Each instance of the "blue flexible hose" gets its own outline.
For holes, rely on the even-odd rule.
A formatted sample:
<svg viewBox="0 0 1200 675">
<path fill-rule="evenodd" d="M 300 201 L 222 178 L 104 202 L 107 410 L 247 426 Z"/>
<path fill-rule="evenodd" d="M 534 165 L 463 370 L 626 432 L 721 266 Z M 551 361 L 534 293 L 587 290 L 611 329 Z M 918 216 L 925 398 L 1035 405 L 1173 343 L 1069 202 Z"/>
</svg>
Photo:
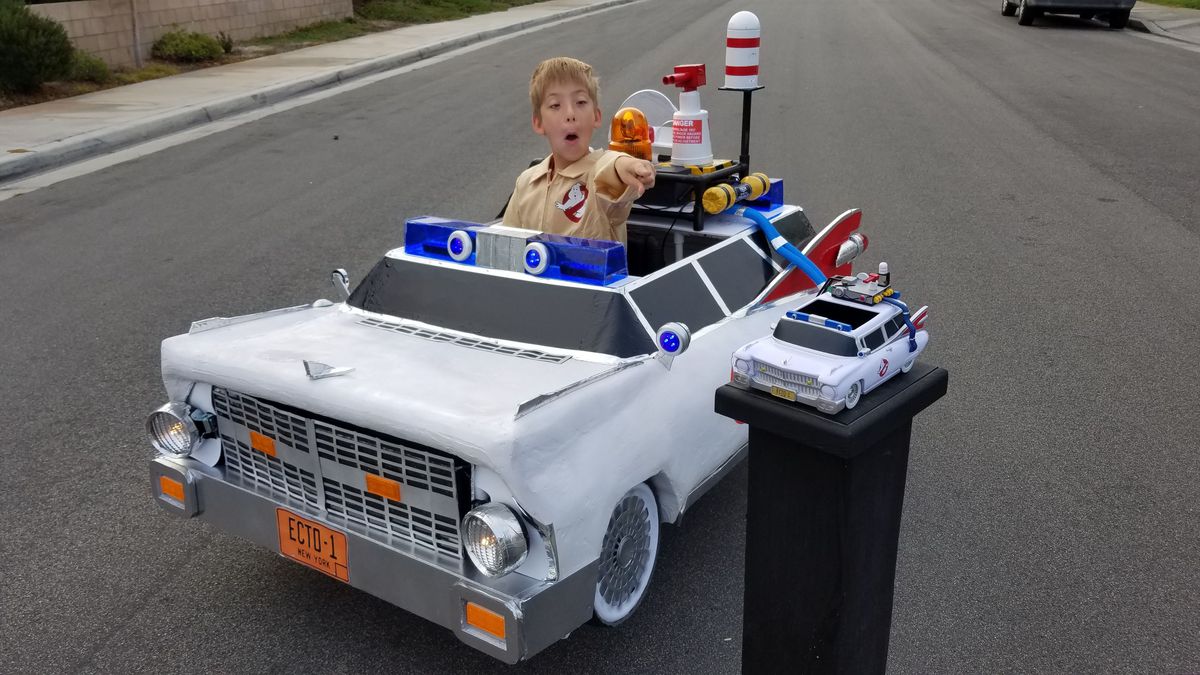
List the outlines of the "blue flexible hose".
<svg viewBox="0 0 1200 675">
<path fill-rule="evenodd" d="M 819 287 L 825 283 L 827 279 L 820 269 L 798 249 L 783 237 L 779 233 L 763 214 L 754 209 L 745 206 L 732 208 L 733 212 L 749 219 L 754 222 L 765 235 L 773 248 L 784 258 L 797 267 Z"/>
<path fill-rule="evenodd" d="M 917 330 L 911 320 L 909 310 L 906 304 L 899 300 L 891 297 L 884 297 L 883 301 L 898 307 L 902 310 L 902 316 L 905 324 L 909 331 L 908 341 L 910 353 L 917 351 L 917 345 L 915 337 Z"/>
</svg>

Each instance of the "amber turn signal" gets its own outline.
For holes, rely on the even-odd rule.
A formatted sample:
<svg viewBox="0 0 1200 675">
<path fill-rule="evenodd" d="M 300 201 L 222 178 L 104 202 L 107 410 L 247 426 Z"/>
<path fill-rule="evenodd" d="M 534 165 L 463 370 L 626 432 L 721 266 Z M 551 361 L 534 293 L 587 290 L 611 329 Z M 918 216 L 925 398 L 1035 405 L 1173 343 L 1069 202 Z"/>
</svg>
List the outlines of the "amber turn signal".
<svg viewBox="0 0 1200 675">
<path fill-rule="evenodd" d="M 467 624 L 499 639 L 504 641 L 506 633 L 504 617 L 472 602 L 467 602 L 465 611 Z"/>
<path fill-rule="evenodd" d="M 159 485 L 161 494 L 182 503 L 186 501 L 184 487 L 182 483 L 166 476 L 159 476 Z"/>
</svg>

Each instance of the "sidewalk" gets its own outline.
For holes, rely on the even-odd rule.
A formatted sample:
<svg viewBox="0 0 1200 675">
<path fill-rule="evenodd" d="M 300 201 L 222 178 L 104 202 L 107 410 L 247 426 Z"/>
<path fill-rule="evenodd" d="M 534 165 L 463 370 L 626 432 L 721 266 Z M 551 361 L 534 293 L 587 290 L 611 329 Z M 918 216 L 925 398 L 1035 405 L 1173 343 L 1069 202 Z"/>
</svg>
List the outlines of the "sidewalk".
<svg viewBox="0 0 1200 675">
<path fill-rule="evenodd" d="M 143 142 L 361 76 L 407 65 L 454 49 L 519 30 L 633 1 L 629 0 L 554 0 L 449 22 L 418 25 L 83 95 L 0 112 L 0 183 L 114 151 L 119 148 Z M 1200 46 L 1200 11 L 1138 3 L 1131 16 L 1129 27 Z"/>
<path fill-rule="evenodd" d="M 1200 10 L 1163 6 L 1138 2 L 1130 16 L 1129 27 L 1138 30 L 1200 46 Z"/>
<path fill-rule="evenodd" d="M 66 165 L 286 99 L 361 76 L 407 65 L 465 46 L 524 29 L 626 3 L 634 0 L 552 0 L 449 22 L 416 25 L 307 48 L 0 112 L 0 183 Z"/>
</svg>

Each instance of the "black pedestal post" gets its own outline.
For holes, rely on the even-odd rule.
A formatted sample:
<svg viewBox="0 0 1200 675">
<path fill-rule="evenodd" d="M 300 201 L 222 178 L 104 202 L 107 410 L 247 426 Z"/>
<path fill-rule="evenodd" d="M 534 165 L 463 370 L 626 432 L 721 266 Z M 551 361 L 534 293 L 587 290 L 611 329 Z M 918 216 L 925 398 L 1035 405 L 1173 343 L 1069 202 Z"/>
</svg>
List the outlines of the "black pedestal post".
<svg viewBox="0 0 1200 675">
<path fill-rule="evenodd" d="M 947 392 L 948 372 L 918 363 L 910 373 L 898 376 L 863 398 L 855 409 L 830 417 L 808 407 L 727 385 L 717 390 L 715 411 L 750 425 L 749 474 L 742 666 L 743 673 L 884 673 L 886 666 L 899 532 L 913 417 Z"/>
</svg>

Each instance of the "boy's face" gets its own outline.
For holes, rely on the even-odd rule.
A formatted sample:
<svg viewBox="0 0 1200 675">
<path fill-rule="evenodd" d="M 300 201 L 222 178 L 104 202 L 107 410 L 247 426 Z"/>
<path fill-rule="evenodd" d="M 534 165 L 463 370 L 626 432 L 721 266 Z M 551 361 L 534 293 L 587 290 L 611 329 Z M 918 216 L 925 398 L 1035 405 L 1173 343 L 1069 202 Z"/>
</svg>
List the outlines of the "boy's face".
<svg viewBox="0 0 1200 675">
<path fill-rule="evenodd" d="M 594 130 L 600 127 L 601 112 L 582 84 L 575 82 L 561 82 L 551 84 L 545 89 L 539 115 L 533 115 L 532 125 L 535 132 L 548 138 L 556 168 L 564 168 L 588 154 L 590 139 Z"/>
</svg>

